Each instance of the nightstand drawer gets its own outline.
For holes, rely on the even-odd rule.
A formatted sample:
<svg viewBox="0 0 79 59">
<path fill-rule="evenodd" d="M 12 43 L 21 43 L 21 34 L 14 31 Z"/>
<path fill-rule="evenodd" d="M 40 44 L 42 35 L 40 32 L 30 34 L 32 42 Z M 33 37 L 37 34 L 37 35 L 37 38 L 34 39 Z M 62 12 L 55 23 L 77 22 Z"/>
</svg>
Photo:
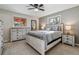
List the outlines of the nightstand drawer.
<svg viewBox="0 0 79 59">
<path fill-rule="evenodd" d="M 66 39 L 64 37 L 62 41 L 65 42 L 69 40 Z"/>
<path fill-rule="evenodd" d="M 69 38 L 65 35 L 63 35 L 62 38 L 63 40 L 67 40 Z"/>
<path fill-rule="evenodd" d="M 69 45 L 75 46 L 75 40 L 74 36 L 70 35 L 63 35 L 62 38 L 62 43 L 71 44 Z"/>
<path fill-rule="evenodd" d="M 68 38 L 63 36 L 62 39 L 62 41 L 66 42 L 67 40 L 68 42 Z"/>
<path fill-rule="evenodd" d="M 64 43 L 68 43 L 68 39 L 67 42 L 65 39 Z"/>
<path fill-rule="evenodd" d="M 75 37 L 73 36 L 69 36 L 66 38 L 72 39 Z"/>
<path fill-rule="evenodd" d="M 73 43 L 72 39 L 71 42 L 69 39 L 68 44 L 73 44 Z"/>
<path fill-rule="evenodd" d="M 63 43 L 72 44 L 73 42 L 69 40 L 64 40 Z"/>
</svg>

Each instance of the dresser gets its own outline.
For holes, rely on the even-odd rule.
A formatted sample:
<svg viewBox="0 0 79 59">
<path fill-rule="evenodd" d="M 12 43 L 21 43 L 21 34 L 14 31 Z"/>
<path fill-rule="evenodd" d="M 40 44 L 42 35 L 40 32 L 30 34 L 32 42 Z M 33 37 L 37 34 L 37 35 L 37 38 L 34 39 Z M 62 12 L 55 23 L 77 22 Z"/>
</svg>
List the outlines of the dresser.
<svg viewBox="0 0 79 59">
<path fill-rule="evenodd" d="M 62 35 L 62 43 L 65 43 L 73 46 L 74 48 L 75 44 L 75 36 L 73 35 Z"/>
<path fill-rule="evenodd" d="M 2 54 L 4 46 L 3 37 L 3 23 L 0 19 L 0 56 Z"/>
<path fill-rule="evenodd" d="M 26 33 L 28 32 L 29 28 L 17 27 L 18 28 L 15 27 L 13 28 L 11 28 L 11 41 L 13 41 L 25 39 Z"/>
</svg>

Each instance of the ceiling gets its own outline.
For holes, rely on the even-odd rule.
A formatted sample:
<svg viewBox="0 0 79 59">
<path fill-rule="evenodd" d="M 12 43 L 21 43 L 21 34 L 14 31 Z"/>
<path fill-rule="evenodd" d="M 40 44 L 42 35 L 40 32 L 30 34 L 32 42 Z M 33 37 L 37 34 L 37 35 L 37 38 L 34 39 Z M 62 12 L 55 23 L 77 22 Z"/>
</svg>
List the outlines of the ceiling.
<svg viewBox="0 0 79 59">
<path fill-rule="evenodd" d="M 74 7 L 78 6 L 78 4 L 44 4 L 44 7 L 45 11 L 37 11 L 37 12 L 33 10 L 28 10 L 28 7 L 25 7 L 29 5 L 27 4 L 0 4 L 0 9 L 2 9 L 10 11 L 19 13 L 33 16 L 38 17 L 46 16 L 47 15 L 60 11 Z"/>
</svg>

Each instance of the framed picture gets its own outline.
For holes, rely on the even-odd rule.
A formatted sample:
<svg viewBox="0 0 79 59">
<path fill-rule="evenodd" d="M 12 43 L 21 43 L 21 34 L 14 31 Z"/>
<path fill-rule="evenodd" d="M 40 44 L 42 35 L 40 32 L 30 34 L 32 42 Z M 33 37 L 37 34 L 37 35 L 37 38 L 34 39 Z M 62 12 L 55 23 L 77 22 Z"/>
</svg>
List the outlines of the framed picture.
<svg viewBox="0 0 79 59">
<path fill-rule="evenodd" d="M 36 30 L 37 28 L 37 21 L 35 20 L 31 20 L 31 30 Z"/>
<path fill-rule="evenodd" d="M 14 26 L 26 26 L 27 25 L 26 20 L 26 18 L 16 17 L 14 17 Z"/>
<path fill-rule="evenodd" d="M 59 15 L 54 17 L 53 17 L 49 19 L 49 23 L 56 24 L 60 24 L 61 22 L 61 16 Z"/>
</svg>

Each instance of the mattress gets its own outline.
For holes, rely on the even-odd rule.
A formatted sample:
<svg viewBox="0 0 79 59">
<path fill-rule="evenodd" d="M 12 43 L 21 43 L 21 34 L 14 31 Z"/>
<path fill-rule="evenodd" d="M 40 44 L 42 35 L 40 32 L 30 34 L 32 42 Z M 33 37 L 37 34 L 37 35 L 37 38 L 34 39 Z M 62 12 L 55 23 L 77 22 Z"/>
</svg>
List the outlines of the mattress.
<svg viewBox="0 0 79 59">
<path fill-rule="evenodd" d="M 45 31 L 30 31 L 29 30 L 28 35 L 34 36 L 38 38 L 43 38 L 44 32 Z"/>
<path fill-rule="evenodd" d="M 62 32 L 60 31 L 29 31 L 28 34 L 29 35 L 33 36 L 37 38 L 41 38 L 39 39 L 46 41 L 46 43 L 48 43 L 60 37 L 61 37 Z"/>
</svg>

